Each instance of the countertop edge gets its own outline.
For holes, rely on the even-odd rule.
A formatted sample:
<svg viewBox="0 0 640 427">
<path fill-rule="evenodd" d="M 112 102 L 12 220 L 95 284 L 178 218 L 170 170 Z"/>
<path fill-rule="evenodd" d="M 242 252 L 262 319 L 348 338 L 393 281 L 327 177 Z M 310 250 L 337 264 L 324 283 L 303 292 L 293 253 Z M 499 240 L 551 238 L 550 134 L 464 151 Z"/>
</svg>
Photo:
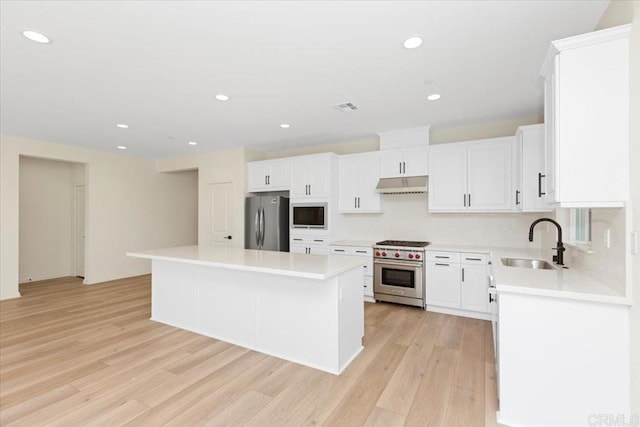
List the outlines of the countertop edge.
<svg viewBox="0 0 640 427">
<path fill-rule="evenodd" d="M 326 280 L 337 276 L 352 269 L 358 268 L 365 264 L 359 265 L 338 269 L 330 274 L 307 273 L 303 272 L 264 267 L 259 267 L 211 261 L 196 260 L 192 259 L 148 254 L 133 252 L 127 252 L 126 255 L 131 257 L 154 260 L 158 260 L 213 267 L 225 268 L 234 270 L 247 271 L 259 273 L 265 273 L 285 276 L 296 277 L 320 280 Z"/>
<path fill-rule="evenodd" d="M 542 289 L 538 289 L 529 287 L 497 284 L 496 289 L 499 294 L 525 295 L 568 300 L 577 301 L 631 306 L 633 304 L 631 298 L 620 296 L 613 296 L 574 292 L 558 291 Z"/>
</svg>

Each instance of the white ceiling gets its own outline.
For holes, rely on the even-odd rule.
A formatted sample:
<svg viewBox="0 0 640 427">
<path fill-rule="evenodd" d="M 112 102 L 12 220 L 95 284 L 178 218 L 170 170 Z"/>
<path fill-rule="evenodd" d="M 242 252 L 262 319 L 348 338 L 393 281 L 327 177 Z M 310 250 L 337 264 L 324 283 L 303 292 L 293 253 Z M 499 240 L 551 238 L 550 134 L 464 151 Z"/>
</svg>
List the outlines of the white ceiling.
<svg viewBox="0 0 640 427">
<path fill-rule="evenodd" d="M 129 154 L 155 158 L 209 151 L 233 145 L 273 150 L 371 137 L 377 132 L 429 124 L 435 128 L 542 115 L 542 94 L 538 71 L 551 40 L 594 30 L 609 1 L 535 1 L 431 1 L 427 2 L 375 1 L 312 2 L 68 1 L 2 1 L 0 8 L 0 129 L 2 133 L 112 151 L 119 145 L 127 145 Z M 27 40 L 20 32 L 28 27 L 50 36 L 54 43 L 45 46 Z M 422 47 L 411 51 L 401 47 L 404 40 L 415 33 L 425 38 Z M 337 112 L 332 105 L 352 101 L 359 109 L 353 113 Z M 427 94 L 441 93 L 440 101 L 426 102 Z M 219 93 L 230 95 L 231 101 L 221 102 L 214 98 Z M 130 129 L 118 129 L 116 123 L 127 123 Z M 280 123 L 291 123 L 291 129 L 280 129 Z M 198 147 L 189 146 L 186 141 L 198 141 Z"/>
</svg>

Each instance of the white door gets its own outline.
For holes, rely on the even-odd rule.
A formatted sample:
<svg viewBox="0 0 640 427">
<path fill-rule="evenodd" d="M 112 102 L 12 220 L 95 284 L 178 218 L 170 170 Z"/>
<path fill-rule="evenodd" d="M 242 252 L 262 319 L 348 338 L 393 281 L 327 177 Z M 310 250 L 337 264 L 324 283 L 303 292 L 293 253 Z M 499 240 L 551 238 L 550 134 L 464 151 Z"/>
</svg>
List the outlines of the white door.
<svg viewBox="0 0 640 427">
<path fill-rule="evenodd" d="M 85 263 L 85 185 L 75 185 L 74 206 L 74 218 L 75 252 L 75 275 L 79 277 L 84 277 Z"/>
<path fill-rule="evenodd" d="M 486 211 L 503 210 L 511 210 L 511 189 L 511 147 L 514 141 L 511 137 L 505 140 L 471 144 L 468 149 L 468 174 L 467 209 L 472 210 Z"/>
<path fill-rule="evenodd" d="M 403 170 L 402 166 L 403 156 L 403 152 L 400 150 L 389 150 L 385 151 L 380 151 L 380 177 L 398 177 L 403 176 Z"/>
<path fill-rule="evenodd" d="M 291 183 L 290 198 L 302 198 L 309 197 L 308 188 L 309 161 L 306 157 L 301 159 L 294 159 L 291 163 Z"/>
<path fill-rule="evenodd" d="M 339 160 L 339 172 L 338 203 L 338 208 L 340 212 L 352 212 L 357 211 L 357 184 L 359 172 L 359 157 L 356 155 L 349 155 L 347 156 L 341 156 Z"/>
<path fill-rule="evenodd" d="M 380 177 L 380 162 L 379 153 L 373 152 L 361 155 L 359 164 L 358 191 L 357 189 L 358 205 L 358 210 L 363 211 L 381 211 L 381 196 L 375 190 Z"/>
<path fill-rule="evenodd" d="M 428 202 L 430 211 L 457 211 L 466 210 L 467 174 L 466 148 L 454 148 L 446 147 L 440 148 L 432 147 L 429 157 L 429 183 Z"/>
<path fill-rule="evenodd" d="M 460 308 L 460 265 L 456 264 L 429 262 L 427 266 L 426 289 L 426 304 L 429 305 L 454 308 Z"/>
<path fill-rule="evenodd" d="M 403 155 L 403 176 L 421 176 L 428 175 L 428 151 L 426 147 L 424 148 L 417 148 L 404 150 Z"/>
<path fill-rule="evenodd" d="M 208 240 L 212 246 L 231 245 L 233 237 L 233 183 L 226 182 L 224 183 L 212 183 L 208 184 L 207 192 L 208 204 L 207 220 Z"/>
<path fill-rule="evenodd" d="M 486 267 L 477 265 L 462 265 L 461 308 L 485 313 L 488 312 L 488 279 Z"/>
<path fill-rule="evenodd" d="M 269 162 L 252 162 L 247 164 L 248 184 L 248 191 L 257 191 L 268 190 L 267 179 L 269 167 Z"/>
<path fill-rule="evenodd" d="M 329 197 L 331 189 L 330 186 L 331 183 L 330 178 L 330 158 L 325 156 L 310 157 L 309 164 L 309 175 L 310 195 L 313 197 Z"/>
<path fill-rule="evenodd" d="M 270 167 L 268 175 L 268 184 L 269 188 L 273 190 L 280 189 L 284 189 L 288 190 L 290 187 L 291 174 L 290 169 L 290 162 L 287 158 L 282 160 L 274 160 L 270 161 Z"/>
</svg>

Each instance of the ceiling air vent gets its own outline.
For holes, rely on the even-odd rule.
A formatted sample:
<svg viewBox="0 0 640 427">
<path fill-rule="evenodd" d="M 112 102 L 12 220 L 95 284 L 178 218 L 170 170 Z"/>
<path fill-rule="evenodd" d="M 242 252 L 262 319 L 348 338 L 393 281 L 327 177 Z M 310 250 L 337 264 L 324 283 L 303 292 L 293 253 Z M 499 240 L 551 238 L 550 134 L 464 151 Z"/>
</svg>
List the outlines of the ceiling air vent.
<svg viewBox="0 0 640 427">
<path fill-rule="evenodd" d="M 349 102 L 345 103 L 334 105 L 335 109 L 341 112 L 348 112 L 352 111 L 357 110 L 357 107 L 352 103 Z"/>
</svg>

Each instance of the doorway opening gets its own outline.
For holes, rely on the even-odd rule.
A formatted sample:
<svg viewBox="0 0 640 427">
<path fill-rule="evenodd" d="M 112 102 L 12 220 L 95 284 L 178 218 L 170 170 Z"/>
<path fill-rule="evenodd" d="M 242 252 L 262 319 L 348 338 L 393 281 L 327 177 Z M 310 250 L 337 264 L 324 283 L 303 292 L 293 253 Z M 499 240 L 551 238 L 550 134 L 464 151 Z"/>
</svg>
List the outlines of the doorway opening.
<svg viewBox="0 0 640 427">
<path fill-rule="evenodd" d="M 85 268 L 86 235 L 85 231 L 86 213 L 86 164 L 25 156 L 20 156 L 19 163 L 19 283 L 26 283 L 68 277 L 85 277 Z"/>
</svg>

